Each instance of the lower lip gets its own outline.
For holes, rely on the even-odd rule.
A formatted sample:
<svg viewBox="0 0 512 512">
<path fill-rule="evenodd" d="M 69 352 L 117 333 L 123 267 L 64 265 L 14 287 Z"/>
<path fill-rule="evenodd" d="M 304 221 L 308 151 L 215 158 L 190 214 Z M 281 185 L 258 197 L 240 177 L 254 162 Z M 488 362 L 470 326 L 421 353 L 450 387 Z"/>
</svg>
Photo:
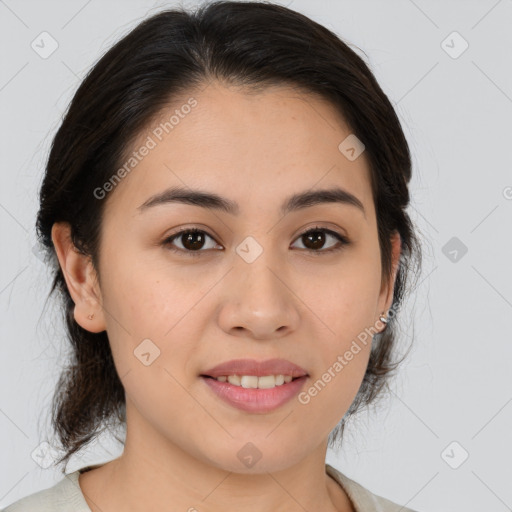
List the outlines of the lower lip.
<svg viewBox="0 0 512 512">
<path fill-rule="evenodd" d="M 223 400 L 234 407 L 247 412 L 256 413 L 266 413 L 275 410 L 289 401 L 300 392 L 308 376 L 301 377 L 279 386 L 269 389 L 245 388 L 233 385 L 228 382 L 221 382 L 215 379 L 201 376 L 212 391 Z"/>
</svg>

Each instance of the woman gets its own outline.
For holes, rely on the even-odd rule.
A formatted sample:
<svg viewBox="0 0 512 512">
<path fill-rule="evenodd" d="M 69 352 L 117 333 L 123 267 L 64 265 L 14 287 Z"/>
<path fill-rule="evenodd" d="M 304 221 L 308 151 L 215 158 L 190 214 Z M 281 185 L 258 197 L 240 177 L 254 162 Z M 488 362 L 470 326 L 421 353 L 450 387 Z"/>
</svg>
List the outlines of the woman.
<svg viewBox="0 0 512 512">
<path fill-rule="evenodd" d="M 54 139 L 41 190 L 37 229 L 52 261 L 55 275 L 52 291 L 59 290 L 74 359 L 57 386 L 52 421 L 65 454 L 56 463 L 63 464 L 107 427 L 126 427 L 123 454 L 110 462 L 80 468 L 52 487 L 18 500 L 5 511 L 43 511 L 236 510 L 411 511 L 371 492 L 324 462 L 328 445 L 341 440 L 347 418 L 379 398 L 398 362 L 394 360 L 396 314 L 402 302 L 412 261 L 420 262 L 419 244 L 407 212 L 411 166 L 409 149 L 394 109 L 364 62 L 336 35 L 302 15 L 279 5 L 248 2 L 216 2 L 191 13 L 177 9 L 164 11 L 144 21 L 105 54 L 81 84 Z"/>
</svg>

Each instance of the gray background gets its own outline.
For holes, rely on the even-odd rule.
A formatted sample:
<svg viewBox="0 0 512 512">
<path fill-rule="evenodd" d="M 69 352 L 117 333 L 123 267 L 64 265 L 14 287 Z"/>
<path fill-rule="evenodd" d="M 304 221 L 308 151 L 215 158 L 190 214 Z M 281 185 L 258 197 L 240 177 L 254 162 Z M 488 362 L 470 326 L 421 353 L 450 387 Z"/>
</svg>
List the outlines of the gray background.
<svg viewBox="0 0 512 512">
<path fill-rule="evenodd" d="M 424 240 L 425 259 L 420 283 L 402 318 L 404 347 L 414 338 L 414 348 L 392 386 L 393 392 L 375 414 L 364 415 L 348 430 L 344 449 L 340 453 L 328 452 L 328 462 L 376 493 L 420 511 L 503 511 L 512 509 L 512 496 L 510 460 L 512 456 L 512 347 L 510 329 L 512 314 L 511 244 L 512 196 L 511 148 L 512 84 L 512 1 L 325 1 L 288 0 L 282 3 L 319 21 L 367 54 L 370 67 L 396 108 L 413 153 L 414 171 L 410 212 Z M 50 142 L 62 115 L 81 78 L 102 53 L 144 17 L 175 2 L 77 0 L 54 2 L 0 0 L 0 121 L 1 167 L 0 222 L 2 234 L 0 296 L 2 358 L 0 363 L 0 507 L 57 482 L 63 475 L 37 463 L 41 443 L 48 439 L 47 408 L 66 351 L 61 322 L 51 302 L 43 309 L 50 282 L 43 263 L 33 251 L 37 192 Z M 70 471 L 90 462 L 107 461 L 120 453 L 119 447 L 106 437 L 70 464 Z M 54 53 L 44 59 L 30 45 L 34 41 L 40 45 L 43 30 L 59 43 Z M 44 49 L 51 49 L 51 39 L 45 39 Z M 465 41 L 470 45 L 460 56 Z"/>
</svg>

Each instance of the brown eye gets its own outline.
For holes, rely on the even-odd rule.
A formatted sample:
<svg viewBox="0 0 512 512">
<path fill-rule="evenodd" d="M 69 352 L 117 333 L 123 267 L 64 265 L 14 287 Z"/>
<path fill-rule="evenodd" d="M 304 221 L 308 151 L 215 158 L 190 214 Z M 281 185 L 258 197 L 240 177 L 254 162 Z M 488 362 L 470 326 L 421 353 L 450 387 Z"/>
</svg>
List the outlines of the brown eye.
<svg viewBox="0 0 512 512">
<path fill-rule="evenodd" d="M 297 240 L 303 240 L 303 244 L 305 249 L 311 252 L 319 254 L 339 250 L 350 243 L 346 237 L 328 229 L 316 227 L 301 234 Z M 326 249 L 321 250 L 329 237 L 338 241 L 338 245 L 334 244 Z"/>
<path fill-rule="evenodd" d="M 202 248 L 205 242 L 205 238 L 204 233 L 198 232 L 187 232 L 180 235 L 180 238 L 184 247 L 189 250 L 197 250 Z"/>
<path fill-rule="evenodd" d="M 310 231 L 302 236 L 303 240 L 305 241 L 304 245 L 305 245 L 307 249 L 321 249 L 325 243 L 326 237 L 326 233 L 318 230 L 319 231 Z"/>
<path fill-rule="evenodd" d="M 220 247 L 210 235 L 202 230 L 193 228 L 183 229 L 164 240 L 163 245 L 173 251 L 192 256 L 199 256 L 208 249 L 213 249 Z M 313 254 L 318 255 L 337 251 L 350 244 L 350 241 L 344 236 L 331 230 L 324 228 L 316 227 L 305 232 L 300 235 L 297 240 L 303 241 L 303 249 Z M 335 241 L 325 249 L 324 247 L 326 243 L 330 239 Z M 212 240 L 208 248 L 208 239 Z"/>
<path fill-rule="evenodd" d="M 205 247 L 208 249 L 215 248 L 217 245 L 211 236 L 204 231 L 194 228 L 189 229 L 185 229 L 167 238 L 163 243 L 166 246 L 173 251 L 184 252 L 193 256 L 199 256 L 207 241 L 208 238 L 214 243 L 209 247 Z M 181 247 L 175 245 L 176 241 L 181 242 Z"/>
</svg>

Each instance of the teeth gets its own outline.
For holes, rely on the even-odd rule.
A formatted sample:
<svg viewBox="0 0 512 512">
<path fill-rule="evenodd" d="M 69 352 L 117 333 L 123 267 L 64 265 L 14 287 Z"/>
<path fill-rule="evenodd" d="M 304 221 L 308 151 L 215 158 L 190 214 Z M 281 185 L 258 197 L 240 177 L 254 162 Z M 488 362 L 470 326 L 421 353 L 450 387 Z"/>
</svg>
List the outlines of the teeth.
<svg viewBox="0 0 512 512">
<path fill-rule="evenodd" d="M 224 382 L 228 382 L 233 385 L 240 386 L 245 388 L 262 389 L 268 389 L 288 383 L 292 381 L 292 376 L 286 375 L 272 375 L 257 377 L 259 376 L 247 376 L 231 375 L 229 376 L 222 376 L 215 378 L 219 381 Z"/>
</svg>

